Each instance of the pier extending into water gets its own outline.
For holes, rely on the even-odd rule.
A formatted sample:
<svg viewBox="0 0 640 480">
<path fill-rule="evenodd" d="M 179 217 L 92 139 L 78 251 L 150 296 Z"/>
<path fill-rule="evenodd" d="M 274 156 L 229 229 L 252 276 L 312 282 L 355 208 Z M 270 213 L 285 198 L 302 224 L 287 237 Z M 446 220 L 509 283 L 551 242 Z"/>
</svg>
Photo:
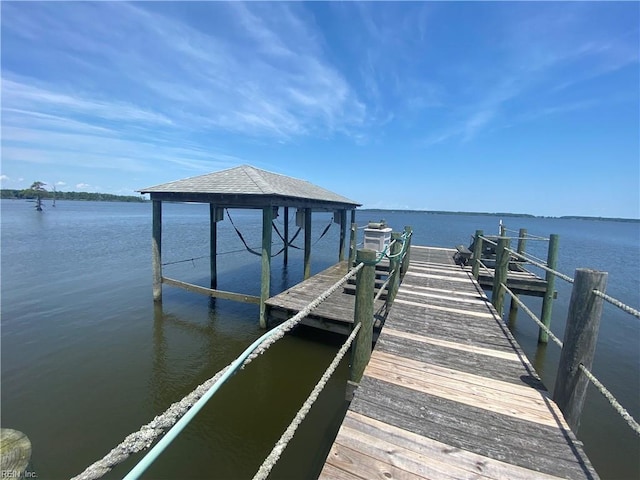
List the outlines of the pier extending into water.
<svg viewBox="0 0 640 480">
<path fill-rule="evenodd" d="M 268 308 L 278 308 L 297 313 L 256 340 L 233 362 L 164 413 L 129 436 L 102 459 L 74 478 L 84 480 L 98 478 L 132 454 L 147 448 L 161 438 L 125 479 L 138 479 L 229 377 L 251 362 L 313 312 L 320 319 L 326 319 L 318 308 L 325 301 L 346 302 L 349 281 L 355 277 L 352 321 L 345 317 L 348 308 L 331 320 L 349 326 L 349 336 L 292 421 L 256 473 L 254 479 L 265 479 L 342 359 L 351 348 L 351 378 L 345 395 L 353 400 L 319 477 L 324 478 L 459 478 L 479 476 L 489 478 L 599 478 L 572 431 L 577 428 L 588 381 L 595 385 L 638 435 L 640 427 L 590 371 L 603 301 L 607 301 L 640 319 L 640 312 L 605 295 L 606 273 L 578 268 L 574 279 L 552 269 L 550 265 L 536 264 L 549 274 L 574 283 L 564 344 L 523 304 L 509 287 L 509 266 L 512 260 L 529 261 L 520 251 L 510 250 L 508 236 L 497 237 L 491 301 L 486 297 L 476 277 L 480 268 L 491 270 L 481 256 L 473 258 L 473 267 L 455 265 L 455 249 L 411 246 L 411 228 L 392 235 L 393 241 L 382 253 L 367 249 L 355 250 L 353 223 L 349 270 L 343 262 L 289 290 L 312 298 L 304 307 L 272 298 Z M 505 294 L 511 297 L 563 351 L 553 399 L 502 320 Z M 553 299 L 553 279 L 547 275 L 547 297 Z M 372 350 L 375 325 L 382 328 L 375 346 Z M 386 256 L 388 267 L 375 271 Z M 492 242 L 477 231 L 476 238 Z M 331 286 L 329 278 L 338 278 Z"/>
<path fill-rule="evenodd" d="M 598 478 L 578 441 L 538 376 L 471 272 L 454 264 L 453 257 L 456 250 L 415 246 L 411 250 L 411 261 L 341 428 L 330 452 L 320 478 L 327 479 L 414 478 L 468 478 L 474 476 L 485 478 Z"/>
</svg>

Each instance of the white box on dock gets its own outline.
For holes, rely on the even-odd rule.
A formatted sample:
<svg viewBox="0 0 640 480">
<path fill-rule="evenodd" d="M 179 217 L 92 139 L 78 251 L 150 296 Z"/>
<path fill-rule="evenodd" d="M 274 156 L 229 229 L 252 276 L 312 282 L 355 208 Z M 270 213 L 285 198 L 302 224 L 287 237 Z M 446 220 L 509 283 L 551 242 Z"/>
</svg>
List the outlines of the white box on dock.
<svg viewBox="0 0 640 480">
<path fill-rule="evenodd" d="M 364 248 L 372 249 L 378 252 L 381 252 L 390 245 L 392 228 L 387 227 L 385 228 L 364 228 Z"/>
</svg>

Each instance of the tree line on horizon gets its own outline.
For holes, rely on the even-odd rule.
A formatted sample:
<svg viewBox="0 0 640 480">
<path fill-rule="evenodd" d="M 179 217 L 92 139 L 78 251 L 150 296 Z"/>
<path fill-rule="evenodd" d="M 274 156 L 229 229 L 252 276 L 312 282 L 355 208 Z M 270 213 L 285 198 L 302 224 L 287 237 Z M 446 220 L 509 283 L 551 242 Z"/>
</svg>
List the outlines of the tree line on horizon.
<svg viewBox="0 0 640 480">
<path fill-rule="evenodd" d="M 86 192 L 75 192 L 51 191 L 44 189 L 44 183 L 40 182 L 34 182 L 29 189 L 0 189 L 0 198 L 5 199 L 17 199 L 32 200 L 43 199 L 93 201 L 109 201 L 132 202 L 143 202 L 147 201 L 144 197 L 119 195 L 102 193 Z"/>
</svg>

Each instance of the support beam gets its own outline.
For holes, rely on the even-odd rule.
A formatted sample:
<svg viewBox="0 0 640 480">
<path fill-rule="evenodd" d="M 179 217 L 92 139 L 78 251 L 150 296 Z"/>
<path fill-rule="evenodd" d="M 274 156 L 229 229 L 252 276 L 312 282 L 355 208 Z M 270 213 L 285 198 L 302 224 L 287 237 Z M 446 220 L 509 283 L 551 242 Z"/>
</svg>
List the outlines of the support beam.
<svg viewBox="0 0 640 480">
<path fill-rule="evenodd" d="M 156 302 L 162 302 L 162 258 L 161 254 L 162 236 L 162 202 L 155 200 L 152 203 L 152 260 L 153 284 L 153 300 Z"/>
<path fill-rule="evenodd" d="M 311 274 L 311 222 L 312 208 L 305 208 L 304 211 L 304 280 L 310 278 Z"/>
<path fill-rule="evenodd" d="M 475 235 L 473 256 L 472 265 L 472 275 L 477 281 L 479 277 L 479 272 L 481 259 L 483 250 L 483 239 L 481 238 L 483 235 L 483 230 L 476 230 Z"/>
<path fill-rule="evenodd" d="M 541 315 L 541 321 L 548 329 L 550 327 L 555 286 L 555 279 L 556 275 L 546 270 L 545 278 L 546 282 L 546 288 L 543 300 Z M 547 265 L 551 269 L 556 270 L 558 257 L 559 238 L 557 234 L 551 234 L 549 239 Z M 548 343 L 548 335 L 544 330 L 539 329 L 538 343 Z"/>
<path fill-rule="evenodd" d="M 510 254 L 505 249 L 510 247 L 510 239 L 501 235 L 498 239 L 498 245 L 496 251 L 496 260 L 494 272 L 494 279 L 491 302 L 495 308 L 499 316 L 502 318 L 504 311 L 504 296 L 506 292 L 503 286 L 507 284 L 508 267 L 510 258 Z"/>
<path fill-rule="evenodd" d="M 217 289 L 217 209 L 213 204 L 209 204 L 210 237 L 210 289 Z"/>
<path fill-rule="evenodd" d="M 263 207 L 262 251 L 261 291 L 260 300 L 260 326 L 267 329 L 266 301 L 270 296 L 270 273 L 272 234 L 273 208 L 272 206 Z"/>
<path fill-rule="evenodd" d="M 350 246 L 349 250 L 348 269 L 350 269 L 354 264 L 356 253 L 357 229 L 357 224 L 352 221 L 350 229 Z"/>
<path fill-rule="evenodd" d="M 362 249 L 357 251 L 356 260 L 356 264 L 362 261 L 366 262 L 364 267 L 357 273 L 356 282 L 356 292 L 354 316 L 354 326 L 360 324 L 362 325 L 356 337 L 354 346 L 352 346 L 352 358 L 350 374 L 350 379 L 352 382 L 359 383 L 370 358 L 372 350 L 374 299 L 375 267 L 374 262 L 377 256 L 377 251 L 369 249 Z"/>
<path fill-rule="evenodd" d="M 509 328 L 515 328 L 518 312 L 518 306 L 514 298 L 511 298 L 510 302 L 509 319 Z M 524 254 L 526 247 L 526 241 L 527 229 L 521 228 L 519 231 L 519 235 L 517 247 L 517 253 Z"/>
<path fill-rule="evenodd" d="M 598 335 L 603 305 L 603 299 L 592 292 L 596 290 L 605 293 L 608 273 L 586 269 L 577 269 L 575 273 L 565 332 L 555 385 L 553 399 L 559 407 L 572 430 L 577 433 L 580 425 L 580 419 L 586 396 L 589 381 L 579 368 L 580 363 L 590 370 L 592 366 Z"/>
<path fill-rule="evenodd" d="M 284 207 L 284 234 L 283 232 L 284 240 L 283 262 L 284 266 L 288 266 L 288 258 L 289 236 L 289 227 L 288 223 L 289 215 L 289 207 Z"/>
<path fill-rule="evenodd" d="M 347 233 L 347 213 L 344 209 L 339 212 L 340 225 L 339 256 L 339 262 L 344 261 L 345 257 L 345 241 Z"/>
</svg>

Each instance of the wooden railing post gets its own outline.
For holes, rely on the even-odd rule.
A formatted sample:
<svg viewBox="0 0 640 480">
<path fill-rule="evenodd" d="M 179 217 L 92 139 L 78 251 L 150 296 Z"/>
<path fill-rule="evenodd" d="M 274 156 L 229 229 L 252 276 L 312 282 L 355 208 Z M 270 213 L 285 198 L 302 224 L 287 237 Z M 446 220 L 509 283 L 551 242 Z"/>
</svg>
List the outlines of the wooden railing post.
<svg viewBox="0 0 640 480">
<path fill-rule="evenodd" d="M 555 286 L 555 279 L 556 275 L 550 272 L 546 271 L 545 279 L 547 283 L 546 290 L 543 299 L 541 315 L 541 322 L 548 328 L 550 327 L 553 301 Z M 547 263 L 548 267 L 554 270 L 557 268 L 558 250 L 559 238 L 557 234 L 551 234 L 549 240 Z M 539 329 L 538 343 L 548 343 L 548 335 L 544 330 Z"/>
<path fill-rule="evenodd" d="M 391 237 L 391 241 L 396 243 L 391 246 L 390 253 L 392 257 L 390 261 L 390 271 L 393 271 L 388 287 L 385 307 L 387 312 L 394 300 L 399 287 L 400 274 L 401 260 L 399 256 L 394 256 L 399 254 L 402 250 L 403 246 L 401 239 L 402 234 L 396 232 L 392 232 Z"/>
<path fill-rule="evenodd" d="M 412 226 L 405 226 L 404 231 L 407 237 L 405 241 L 407 244 L 404 256 L 402 260 L 401 271 L 401 279 L 403 279 L 409 267 L 410 259 L 411 242 Z"/>
<path fill-rule="evenodd" d="M 589 379 L 578 370 L 580 364 L 591 370 L 598 334 L 603 305 L 603 300 L 592 292 L 597 289 L 604 294 L 606 287 L 608 273 L 587 269 L 576 269 L 575 276 L 569 307 L 564 338 L 555 385 L 553 399 L 559 407 L 572 430 L 577 433 L 580 423 L 580 418 L 586 395 Z"/>
<path fill-rule="evenodd" d="M 350 244 L 349 251 L 348 268 L 351 268 L 354 264 L 356 253 L 357 229 L 357 224 L 352 221 L 350 229 Z"/>
<path fill-rule="evenodd" d="M 477 281 L 479 277 L 479 271 L 483 248 L 483 240 L 482 238 L 483 234 L 483 230 L 476 230 L 475 235 L 473 255 L 472 268 L 472 275 Z"/>
<path fill-rule="evenodd" d="M 509 315 L 509 328 L 514 328 L 516 323 L 518 312 L 518 306 L 514 298 L 511 298 L 510 304 Z M 519 231 L 519 235 L 517 247 L 517 252 L 521 254 L 525 253 L 526 245 L 526 241 L 527 229 L 521 228 Z"/>
<path fill-rule="evenodd" d="M 491 301 L 501 318 L 504 311 L 504 299 L 505 291 L 502 284 L 506 284 L 507 280 L 510 255 L 505 249 L 509 248 L 510 242 L 509 238 L 502 236 L 498 238 L 498 245 L 496 251 L 496 261 L 494 271 L 494 280 L 492 292 L 492 297 Z"/>
<path fill-rule="evenodd" d="M 356 337 L 352 351 L 352 359 L 350 375 L 350 380 L 355 383 L 359 382 L 370 357 L 372 348 L 373 328 L 375 268 L 374 262 L 377 256 L 377 251 L 370 249 L 362 249 L 357 251 L 356 259 L 356 263 L 365 262 L 364 267 L 357 273 L 356 280 L 356 292 L 354 318 L 354 327 L 361 323 L 361 327 Z"/>
</svg>

